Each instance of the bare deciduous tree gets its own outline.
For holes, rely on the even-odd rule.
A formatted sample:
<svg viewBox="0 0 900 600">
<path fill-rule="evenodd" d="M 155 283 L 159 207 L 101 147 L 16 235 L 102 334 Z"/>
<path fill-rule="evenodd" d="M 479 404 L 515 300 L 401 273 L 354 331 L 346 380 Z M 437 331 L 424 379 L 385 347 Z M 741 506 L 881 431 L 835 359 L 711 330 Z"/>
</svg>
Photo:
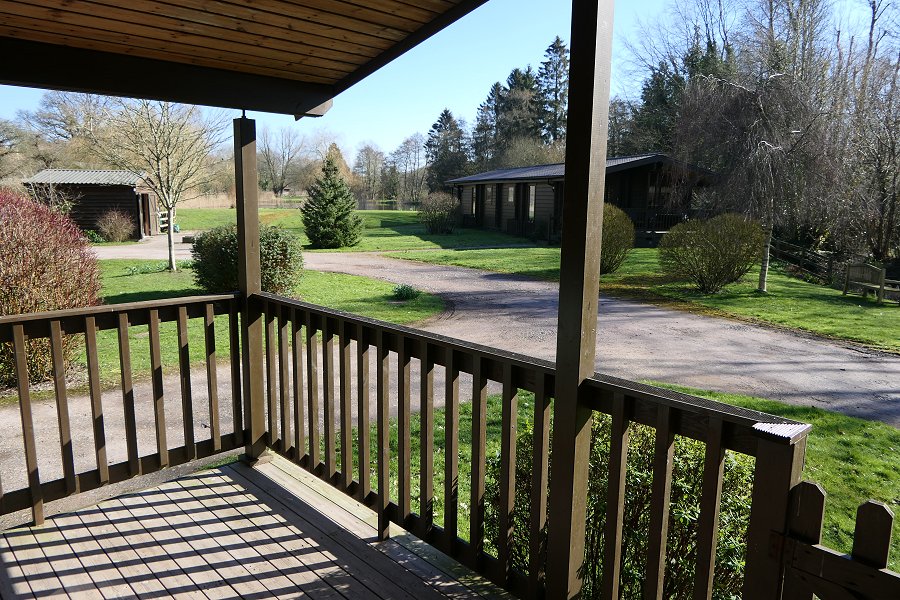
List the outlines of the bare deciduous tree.
<svg viewBox="0 0 900 600">
<path fill-rule="evenodd" d="M 107 162 L 117 168 L 141 173 L 147 186 L 154 192 L 161 207 L 166 211 L 168 223 L 169 270 L 177 270 L 174 254 L 174 211 L 179 202 L 197 194 L 202 188 L 208 157 L 222 140 L 223 130 L 222 118 L 219 114 L 204 115 L 198 107 L 157 101 L 117 99 L 108 113 L 109 135 L 92 137 L 94 150 Z"/>
<path fill-rule="evenodd" d="M 289 127 L 283 127 L 274 134 L 264 127 L 259 138 L 260 176 L 265 188 L 271 189 L 275 196 L 280 197 L 288 186 L 288 182 L 292 172 L 297 166 L 297 160 L 306 148 L 306 141 L 297 130 Z"/>
</svg>

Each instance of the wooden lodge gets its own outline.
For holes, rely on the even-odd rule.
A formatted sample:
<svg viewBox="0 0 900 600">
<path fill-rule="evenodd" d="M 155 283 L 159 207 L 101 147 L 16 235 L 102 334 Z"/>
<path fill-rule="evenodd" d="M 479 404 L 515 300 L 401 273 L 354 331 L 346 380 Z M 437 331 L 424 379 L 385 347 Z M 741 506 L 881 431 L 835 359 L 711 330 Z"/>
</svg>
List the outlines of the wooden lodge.
<svg viewBox="0 0 900 600">
<path fill-rule="evenodd" d="M 141 175 L 130 171 L 112 170 L 46 169 L 23 181 L 24 185 L 34 190 L 38 197 L 47 197 L 51 192 L 50 188 L 71 202 L 70 216 L 82 230 L 96 230 L 98 219 L 109 211 L 115 210 L 128 215 L 134 224 L 134 237 L 139 239 L 160 233 L 160 217 L 155 195 L 143 184 Z"/>
<path fill-rule="evenodd" d="M 494 170 L 448 181 L 460 202 L 463 225 L 498 230 L 512 234 L 558 241 L 561 233 L 563 201 L 565 193 L 565 163 L 552 164 Z M 705 169 L 679 162 L 659 152 L 632 156 L 611 157 L 606 160 L 605 201 L 620 207 L 634 222 L 639 242 L 656 239 L 653 234 L 664 232 L 693 215 L 692 198 L 695 189 L 711 184 L 713 174 Z"/>
<path fill-rule="evenodd" d="M 595 412 L 611 416 L 606 497 L 602 542 L 600 598 L 618 599 L 631 423 L 655 430 L 645 551 L 641 557 L 643 598 L 662 599 L 670 570 L 691 561 L 692 599 L 713 597 L 726 451 L 755 457 L 749 517 L 745 528 L 742 595 L 746 600 L 900 598 L 900 576 L 886 569 L 892 516 L 885 506 L 870 501 L 860 508 L 852 553 L 846 556 L 820 545 L 825 492 L 801 479 L 810 425 L 595 373 L 601 219 L 606 178 L 605 143 L 612 41 L 612 0 L 572 0 L 570 87 L 566 160 L 556 361 L 547 362 L 262 292 L 260 273 L 256 122 L 244 116 L 233 120 L 239 289 L 227 294 L 173 298 L 0 317 L 0 343 L 13 357 L 19 422 L 0 422 L 0 597 L 7 598 L 67 597 L 206 598 L 581 598 L 586 533 L 591 421 Z M 145 98 L 305 116 L 322 116 L 334 97 L 483 4 L 485 0 L 437 0 L 201 2 L 1 0 L 0 56 L 0 83 Z M 668 537 L 676 435 L 695 440 L 705 448 L 699 507 L 688 556 L 673 562 Z M 86 354 L 86 390 L 72 387 L 64 367 L 64 343 L 72 335 Z M 53 375 L 41 398 L 29 378 L 29 352 L 49 348 Z M 520 392 L 534 396 L 527 408 L 534 432 L 531 448 L 516 447 Z M 116 345 L 119 372 L 114 384 L 101 379 L 99 343 Z M 487 496 L 488 438 L 500 450 L 491 500 Z M 500 431 L 487 428 L 488 394 L 499 391 Z M 529 462 L 530 482 L 518 480 L 517 460 Z M 147 364 L 150 381 L 136 379 L 135 368 Z M 517 498 L 527 504 L 525 513 L 513 511 Z M 527 547 L 527 565 L 515 559 Z"/>
</svg>

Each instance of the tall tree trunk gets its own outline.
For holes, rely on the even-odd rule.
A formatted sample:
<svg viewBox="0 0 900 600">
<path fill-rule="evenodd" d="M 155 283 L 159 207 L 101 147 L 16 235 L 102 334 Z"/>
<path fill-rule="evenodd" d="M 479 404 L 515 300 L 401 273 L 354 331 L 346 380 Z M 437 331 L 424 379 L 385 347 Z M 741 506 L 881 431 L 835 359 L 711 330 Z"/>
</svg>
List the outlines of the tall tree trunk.
<svg viewBox="0 0 900 600">
<path fill-rule="evenodd" d="M 765 230 L 765 236 L 762 248 L 759 278 L 757 291 L 763 293 L 767 293 L 767 278 L 769 269 L 770 257 L 770 252 L 773 230 L 771 223 Z"/>
<path fill-rule="evenodd" d="M 175 259 L 174 236 L 174 210 L 171 208 L 167 208 L 167 232 L 168 250 L 169 270 L 173 272 L 177 271 L 177 267 Z"/>
</svg>

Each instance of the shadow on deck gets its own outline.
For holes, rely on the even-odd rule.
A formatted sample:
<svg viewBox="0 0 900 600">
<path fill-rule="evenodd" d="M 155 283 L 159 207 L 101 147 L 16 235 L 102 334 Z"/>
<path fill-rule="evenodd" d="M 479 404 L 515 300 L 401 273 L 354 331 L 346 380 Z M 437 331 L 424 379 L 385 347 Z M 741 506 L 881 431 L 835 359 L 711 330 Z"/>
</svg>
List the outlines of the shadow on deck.
<svg viewBox="0 0 900 600">
<path fill-rule="evenodd" d="M 413 598 L 491 598 L 510 597 L 504 591 L 394 525 L 391 540 L 377 542 L 375 513 L 282 458 L 278 458 L 251 468 L 240 462 L 186 476 L 145 491 L 115 498 L 85 509 L 48 519 L 44 526 L 16 528 L 0 535 L 0 595 L 4 598 L 92 597 L 187 598 Z"/>
</svg>

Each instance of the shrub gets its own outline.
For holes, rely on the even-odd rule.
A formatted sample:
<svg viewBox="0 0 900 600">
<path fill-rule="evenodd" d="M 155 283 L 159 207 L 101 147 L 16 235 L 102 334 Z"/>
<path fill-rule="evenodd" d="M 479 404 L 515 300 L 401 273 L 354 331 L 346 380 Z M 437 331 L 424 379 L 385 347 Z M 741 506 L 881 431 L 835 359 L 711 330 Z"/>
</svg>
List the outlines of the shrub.
<svg viewBox="0 0 900 600">
<path fill-rule="evenodd" d="M 715 293 L 727 285 L 738 281 L 750 270 L 758 256 L 765 238 L 764 234 L 758 223 L 736 214 L 724 214 L 705 221 L 693 220 L 678 224 L 662 237 L 659 247 L 659 259 L 662 270 L 673 277 L 690 282 L 703 293 Z"/>
<path fill-rule="evenodd" d="M 91 306 L 97 304 L 100 290 L 99 268 L 89 244 L 77 226 L 65 215 L 15 192 L 1 190 L 0 195 L 0 283 L 0 315 L 11 315 Z M 46 338 L 28 341 L 27 354 L 28 373 L 32 382 L 45 380 L 52 374 L 52 367 L 49 342 Z M 16 382 L 12 344 L 0 344 L 0 385 L 12 385 Z M 68 364 L 77 345 L 76 337 L 68 336 L 63 338 L 64 364 Z"/>
<path fill-rule="evenodd" d="M 325 159 L 321 175 L 308 190 L 308 197 L 300 210 L 306 234 L 314 248 L 336 248 L 356 245 L 360 240 L 362 228 L 362 219 L 355 213 L 356 202 L 349 187 L 340 175 L 336 164 L 330 156 Z"/>
<path fill-rule="evenodd" d="M 198 286 L 207 291 L 213 293 L 234 291 L 238 289 L 238 248 L 236 228 L 233 224 L 212 229 L 196 236 L 192 249 L 193 268 L 194 278 Z M 295 288 L 303 267 L 302 250 L 299 237 L 282 228 L 263 225 L 260 229 L 260 254 L 261 282 L 263 291 L 287 295 Z"/>
<path fill-rule="evenodd" d="M 705 454 L 705 444 L 678 436 L 675 443 L 664 594 L 664 598 L 688 598 L 693 594 L 698 522 Z M 622 560 L 620 598 L 640 597 L 643 584 L 648 535 L 655 436 L 655 430 L 646 426 L 631 424 L 623 519 Z M 748 527 L 754 463 L 750 457 L 728 452 L 725 463 L 714 581 L 713 598 L 740 598 L 743 580 L 745 531 Z M 610 447 L 610 416 L 594 414 L 590 450 L 583 598 L 600 597 L 603 557 Z M 527 426 L 520 429 L 516 443 L 516 486 L 513 516 L 514 536 L 511 546 L 512 565 L 523 573 L 528 573 L 530 504 L 533 430 Z M 498 524 L 500 457 L 495 455 L 488 460 L 486 479 L 485 548 L 494 554 L 499 533 Z"/>
<path fill-rule="evenodd" d="M 97 220 L 96 225 L 98 231 L 105 240 L 111 242 L 123 242 L 131 238 L 136 228 L 135 224 L 129 215 L 121 211 L 111 210 L 105 213 Z"/>
<path fill-rule="evenodd" d="M 450 194 L 442 192 L 436 192 L 428 195 L 421 203 L 419 209 L 419 218 L 429 234 L 451 234 L 456 224 L 459 204 L 456 198 Z"/>
<path fill-rule="evenodd" d="M 612 204 L 605 203 L 603 213 L 602 240 L 600 263 L 600 275 L 612 273 L 619 269 L 630 251 L 634 247 L 635 231 L 634 224 L 624 211 Z"/>
<path fill-rule="evenodd" d="M 93 230 L 84 230 L 83 233 L 86 239 L 91 243 L 102 243 L 106 241 L 97 231 Z"/>
<path fill-rule="evenodd" d="M 393 290 L 392 295 L 395 300 L 405 301 L 412 300 L 418 297 L 421 292 L 412 286 L 405 284 L 399 284 Z"/>
</svg>

